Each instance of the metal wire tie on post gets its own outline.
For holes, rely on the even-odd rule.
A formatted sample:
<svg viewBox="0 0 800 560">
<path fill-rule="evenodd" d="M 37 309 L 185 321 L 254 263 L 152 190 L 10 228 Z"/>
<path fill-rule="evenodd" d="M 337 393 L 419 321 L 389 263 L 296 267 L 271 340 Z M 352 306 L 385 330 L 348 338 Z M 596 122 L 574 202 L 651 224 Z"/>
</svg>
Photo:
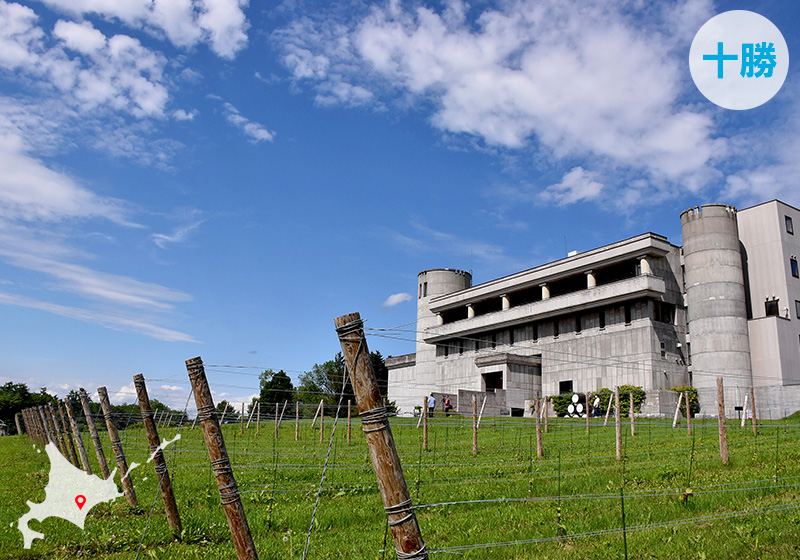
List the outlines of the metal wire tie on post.
<svg viewBox="0 0 800 560">
<path fill-rule="evenodd" d="M 215 410 L 213 406 L 209 405 L 207 405 L 200 407 L 197 412 L 197 419 L 202 422 L 212 417 Z"/>
<path fill-rule="evenodd" d="M 359 414 L 362 421 L 362 430 L 366 433 L 374 433 L 386 429 L 388 426 L 388 420 L 385 407 L 379 407 Z M 379 424 L 379 426 L 372 428 L 365 427 L 366 424 Z"/>
<path fill-rule="evenodd" d="M 389 527 L 393 527 L 399 525 L 409 520 L 415 516 L 414 508 L 412 505 L 412 501 L 410 498 L 402 502 L 393 506 L 386 507 L 385 511 L 387 515 L 399 515 L 408 512 L 408 515 L 398 520 L 388 522 Z"/>
</svg>

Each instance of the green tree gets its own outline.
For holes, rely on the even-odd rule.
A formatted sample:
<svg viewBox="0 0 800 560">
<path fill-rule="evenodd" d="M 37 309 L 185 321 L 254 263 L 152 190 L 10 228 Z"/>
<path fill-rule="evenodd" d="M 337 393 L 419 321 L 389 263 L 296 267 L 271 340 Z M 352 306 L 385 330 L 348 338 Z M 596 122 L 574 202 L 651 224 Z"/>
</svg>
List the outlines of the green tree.
<svg viewBox="0 0 800 560">
<path fill-rule="evenodd" d="M 248 407 L 248 415 L 251 411 L 255 403 L 260 401 L 262 403 L 261 408 L 262 413 L 273 410 L 276 402 L 282 405 L 284 401 L 293 402 L 295 395 L 295 389 L 290 377 L 282 370 L 276 372 L 270 369 L 260 373 L 260 390 L 259 397 L 254 399 Z"/>
<path fill-rule="evenodd" d="M 13 417 L 19 412 L 29 407 L 45 405 L 46 403 L 56 402 L 56 398 L 47 393 L 47 389 L 43 387 L 38 393 L 31 393 L 26 384 L 18 383 L 8 382 L 0 387 L 0 418 L 7 426 L 10 433 L 16 433 L 16 424 Z"/>
</svg>

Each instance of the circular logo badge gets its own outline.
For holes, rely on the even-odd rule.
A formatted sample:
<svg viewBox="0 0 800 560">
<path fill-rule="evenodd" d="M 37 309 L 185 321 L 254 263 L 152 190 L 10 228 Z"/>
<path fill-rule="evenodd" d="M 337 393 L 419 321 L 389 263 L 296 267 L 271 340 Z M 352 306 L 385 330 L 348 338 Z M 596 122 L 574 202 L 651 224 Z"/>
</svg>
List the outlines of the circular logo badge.
<svg viewBox="0 0 800 560">
<path fill-rule="evenodd" d="M 742 10 L 735 10 L 722 13 L 708 20 L 695 35 L 690 50 L 689 61 L 690 71 L 695 85 L 706 98 L 724 108 L 736 110 L 750 109 L 761 105 L 773 97 L 782 86 L 788 73 L 789 55 L 785 39 L 777 27 L 768 19 L 753 12 Z"/>
</svg>

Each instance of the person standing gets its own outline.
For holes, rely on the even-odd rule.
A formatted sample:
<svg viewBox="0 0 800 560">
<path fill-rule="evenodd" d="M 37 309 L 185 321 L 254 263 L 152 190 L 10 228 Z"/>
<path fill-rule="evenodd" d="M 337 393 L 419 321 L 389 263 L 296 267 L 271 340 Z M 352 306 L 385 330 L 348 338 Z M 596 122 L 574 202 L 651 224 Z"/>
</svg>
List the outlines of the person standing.
<svg viewBox="0 0 800 560">
<path fill-rule="evenodd" d="M 429 415 L 431 415 L 434 413 L 436 402 L 436 400 L 432 392 L 429 397 L 427 402 Z"/>
</svg>

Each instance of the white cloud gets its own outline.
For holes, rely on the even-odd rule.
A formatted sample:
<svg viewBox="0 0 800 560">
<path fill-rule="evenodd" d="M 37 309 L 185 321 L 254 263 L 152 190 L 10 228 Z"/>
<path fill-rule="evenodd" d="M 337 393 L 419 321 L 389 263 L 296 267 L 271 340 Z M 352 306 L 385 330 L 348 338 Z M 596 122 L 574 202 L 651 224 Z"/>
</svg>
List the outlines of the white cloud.
<svg viewBox="0 0 800 560">
<path fill-rule="evenodd" d="M 95 14 L 108 18 L 114 18 L 135 29 L 143 29 L 158 36 L 164 36 L 177 47 L 187 48 L 202 43 L 209 43 L 213 51 L 220 57 L 231 59 L 246 46 L 248 25 L 243 9 L 249 4 L 247 0 L 47 0 L 41 0 L 48 6 L 78 18 Z"/>
<path fill-rule="evenodd" d="M 157 320 L 140 317 L 129 317 L 114 313 L 106 313 L 42 301 L 18 295 L 0 292 L 0 304 L 11 305 L 44 311 L 65 317 L 99 325 L 119 331 L 139 333 L 156 339 L 168 342 L 199 342 L 188 334 L 168 329 L 159 325 Z"/>
<path fill-rule="evenodd" d="M 196 209 L 184 210 L 180 219 L 184 223 L 178 227 L 174 228 L 171 234 L 153 234 L 152 237 L 155 244 L 162 249 L 167 249 L 170 244 L 177 244 L 186 242 L 191 233 L 204 223 L 205 219 L 201 218 L 202 213 Z"/>
<path fill-rule="evenodd" d="M 397 293 L 389 296 L 382 304 L 383 307 L 392 307 L 404 302 L 412 300 L 413 298 L 410 294 L 406 293 Z"/>
<path fill-rule="evenodd" d="M 685 73 L 680 62 L 694 32 L 714 12 L 710 0 L 687 0 L 659 8 L 631 0 L 614 4 L 603 1 L 517 0 L 486 9 L 470 20 L 465 3 L 450 0 L 441 12 L 422 6 L 410 7 L 394 1 L 372 7 L 368 14 L 347 25 L 326 14 L 315 20 L 303 16 L 272 35 L 283 54 L 282 59 L 296 82 L 313 84 L 319 103 L 372 104 L 379 106 L 383 97 L 431 110 L 431 123 L 444 132 L 480 138 L 486 145 L 507 150 L 534 148 L 546 157 L 566 162 L 579 157 L 592 163 L 585 173 L 631 169 L 652 183 L 696 190 L 715 177 L 714 166 L 726 153 L 726 141 L 714 138 L 714 123 L 710 115 L 681 104 Z M 598 186 L 584 182 L 581 189 L 576 184 L 552 199 L 563 204 L 587 199 Z"/>
<path fill-rule="evenodd" d="M 182 109 L 177 110 L 173 111 L 172 116 L 175 120 L 182 121 L 190 121 L 194 119 L 197 114 L 197 111 L 188 112 Z"/>
<path fill-rule="evenodd" d="M 587 172 L 581 167 L 576 167 L 564 175 L 560 183 L 549 186 L 540 194 L 540 198 L 545 201 L 554 202 L 562 206 L 578 202 L 596 199 L 601 193 L 603 189 L 603 185 L 594 180 L 595 174 Z"/>
<path fill-rule="evenodd" d="M 260 124 L 256 122 L 251 121 L 239 113 L 239 111 L 232 104 L 225 102 L 223 106 L 226 119 L 229 123 L 240 129 L 251 142 L 256 143 L 263 141 L 273 141 L 275 133 L 270 131 Z"/>
<path fill-rule="evenodd" d="M 160 389 L 168 391 L 182 391 L 182 392 L 186 390 L 186 388 L 174 385 L 161 385 Z"/>
</svg>

